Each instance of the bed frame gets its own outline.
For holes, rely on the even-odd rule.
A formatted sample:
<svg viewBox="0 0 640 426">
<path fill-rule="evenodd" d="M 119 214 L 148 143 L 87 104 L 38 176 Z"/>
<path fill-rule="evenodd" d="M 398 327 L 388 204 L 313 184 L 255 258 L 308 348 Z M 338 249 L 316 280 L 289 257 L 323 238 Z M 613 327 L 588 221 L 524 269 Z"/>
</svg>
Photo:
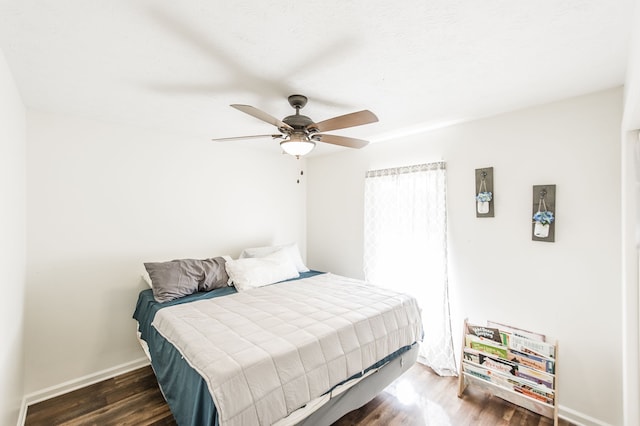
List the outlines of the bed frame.
<svg viewBox="0 0 640 426">
<path fill-rule="evenodd" d="M 296 424 L 300 426 L 311 426 L 330 425 L 348 413 L 363 406 L 372 400 L 388 386 L 416 363 L 419 352 L 419 345 L 415 343 L 413 347 L 359 380 L 344 392 L 332 393 L 330 399 Z M 151 358 L 147 344 L 137 332 L 138 340 L 151 363 Z"/>
</svg>

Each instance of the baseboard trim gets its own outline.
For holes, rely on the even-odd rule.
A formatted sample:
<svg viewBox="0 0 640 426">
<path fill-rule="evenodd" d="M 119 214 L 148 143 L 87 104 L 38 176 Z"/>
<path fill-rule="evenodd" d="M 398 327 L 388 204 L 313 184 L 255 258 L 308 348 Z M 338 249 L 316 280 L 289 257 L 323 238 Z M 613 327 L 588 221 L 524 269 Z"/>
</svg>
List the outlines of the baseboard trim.
<svg viewBox="0 0 640 426">
<path fill-rule="evenodd" d="M 598 419 L 592 417 L 585 414 L 569 408 L 565 406 L 559 405 L 558 409 L 559 417 L 570 422 L 575 424 L 577 426 L 611 426 L 611 425 Z"/>
<path fill-rule="evenodd" d="M 18 417 L 17 422 L 17 426 L 24 426 L 26 419 L 27 406 L 26 401 L 26 397 L 23 397 L 22 399 Z"/>
<path fill-rule="evenodd" d="M 143 357 L 132 361 L 128 362 L 72 380 L 68 381 L 25 395 L 23 399 L 23 405 L 24 409 L 21 408 L 21 414 L 24 410 L 24 417 L 19 425 L 23 424 L 26 417 L 26 410 L 28 406 L 70 392 L 131 371 L 149 365 L 149 358 Z"/>
</svg>

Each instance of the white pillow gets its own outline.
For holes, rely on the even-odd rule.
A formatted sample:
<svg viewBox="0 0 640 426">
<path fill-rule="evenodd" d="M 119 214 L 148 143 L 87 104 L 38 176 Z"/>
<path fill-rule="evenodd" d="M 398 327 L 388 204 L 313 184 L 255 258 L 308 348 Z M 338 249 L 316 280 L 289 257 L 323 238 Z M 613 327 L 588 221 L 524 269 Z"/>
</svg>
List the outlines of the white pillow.
<svg viewBox="0 0 640 426">
<path fill-rule="evenodd" d="M 280 250 L 263 257 L 247 258 L 243 258 L 227 261 L 225 265 L 227 273 L 238 291 L 243 291 L 289 279 L 299 277 L 298 271 L 285 250 Z"/>
<path fill-rule="evenodd" d="M 152 281 L 148 272 L 145 270 L 141 275 L 141 277 L 149 287 L 149 288 L 153 288 Z"/>
<path fill-rule="evenodd" d="M 244 249 L 239 258 L 257 258 L 266 256 L 279 250 L 284 250 L 294 264 L 298 272 L 308 272 L 309 270 L 304 263 L 301 257 L 297 243 L 289 243 L 291 244 L 276 246 L 270 246 Z"/>
</svg>

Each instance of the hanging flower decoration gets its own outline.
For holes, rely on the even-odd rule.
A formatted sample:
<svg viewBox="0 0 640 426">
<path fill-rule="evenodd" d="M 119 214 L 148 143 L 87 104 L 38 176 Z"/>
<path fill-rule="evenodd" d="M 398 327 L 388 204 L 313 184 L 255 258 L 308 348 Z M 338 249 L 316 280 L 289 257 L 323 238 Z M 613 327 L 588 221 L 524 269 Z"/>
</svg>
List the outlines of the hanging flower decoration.
<svg viewBox="0 0 640 426">
<path fill-rule="evenodd" d="M 486 191 L 482 192 L 479 192 L 477 196 L 476 195 L 476 200 L 479 202 L 487 202 L 491 201 L 492 197 L 492 192 Z"/>
<path fill-rule="evenodd" d="M 554 222 L 555 218 L 553 212 L 549 211 L 537 211 L 533 216 L 534 223 L 535 222 L 540 223 L 544 225 L 549 225 Z"/>
</svg>

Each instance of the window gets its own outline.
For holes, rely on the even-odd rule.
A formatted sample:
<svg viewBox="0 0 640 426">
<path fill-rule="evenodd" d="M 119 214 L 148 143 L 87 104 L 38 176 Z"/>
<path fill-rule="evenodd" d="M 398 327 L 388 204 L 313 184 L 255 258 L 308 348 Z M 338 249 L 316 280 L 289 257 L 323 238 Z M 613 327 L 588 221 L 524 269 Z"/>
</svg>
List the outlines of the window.
<svg viewBox="0 0 640 426">
<path fill-rule="evenodd" d="M 447 269 L 446 200 L 446 168 L 444 162 L 433 163 L 367 172 L 365 180 L 365 196 L 364 269 L 365 279 L 372 284 L 389 287 L 414 295 L 421 307 L 424 330 L 424 340 L 421 347 L 419 360 L 441 375 L 456 375 L 456 371 L 451 331 L 448 294 Z"/>
</svg>

